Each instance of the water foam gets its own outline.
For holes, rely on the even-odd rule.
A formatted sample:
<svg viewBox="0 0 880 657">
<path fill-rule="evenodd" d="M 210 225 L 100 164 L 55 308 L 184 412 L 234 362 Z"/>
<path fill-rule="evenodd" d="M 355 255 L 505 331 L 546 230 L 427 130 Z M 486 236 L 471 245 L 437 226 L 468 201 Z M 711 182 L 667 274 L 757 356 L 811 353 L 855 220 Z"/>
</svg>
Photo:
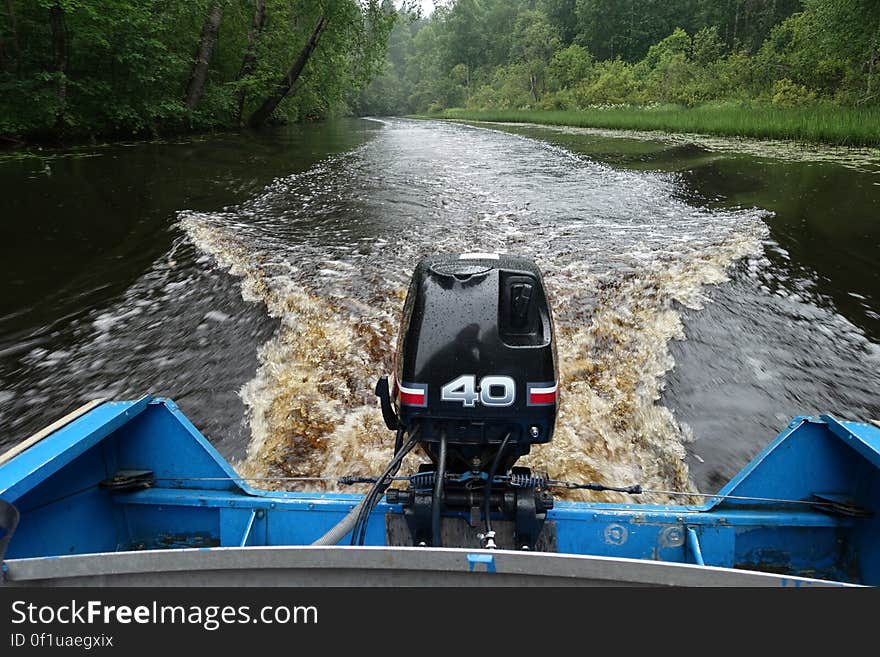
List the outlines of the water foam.
<svg viewBox="0 0 880 657">
<path fill-rule="evenodd" d="M 303 174 L 278 179 L 253 201 L 215 213 L 183 213 L 180 223 L 193 243 L 241 281 L 244 298 L 264 303 L 270 315 L 282 320 L 276 335 L 260 348 L 258 374 L 240 391 L 248 409 L 252 438 L 246 458 L 236 466 L 246 476 L 329 476 L 377 473 L 390 457 L 392 436 L 384 427 L 372 390 L 377 377 L 390 371 L 398 323 L 409 275 L 419 258 L 438 252 L 484 251 L 517 253 L 535 258 L 545 274 L 557 331 L 562 395 L 557 432 L 551 445 L 535 448 L 526 461 L 557 478 L 681 490 L 690 488 L 684 446 L 690 436 L 659 401 L 665 374 L 675 365 L 667 345 L 684 337 L 679 308 L 698 308 L 709 299 L 706 286 L 724 282 L 730 264 L 748 255 L 760 256 L 766 231 L 760 211 L 717 212 L 690 206 L 677 198 L 677 178 L 667 175 L 617 171 L 528 138 L 459 126 L 391 121 L 374 141 L 348 154 L 331 158 Z M 572 498 L 621 500 L 620 494 L 577 493 Z M 419 459 L 413 456 L 404 466 L 411 470 Z"/>
</svg>

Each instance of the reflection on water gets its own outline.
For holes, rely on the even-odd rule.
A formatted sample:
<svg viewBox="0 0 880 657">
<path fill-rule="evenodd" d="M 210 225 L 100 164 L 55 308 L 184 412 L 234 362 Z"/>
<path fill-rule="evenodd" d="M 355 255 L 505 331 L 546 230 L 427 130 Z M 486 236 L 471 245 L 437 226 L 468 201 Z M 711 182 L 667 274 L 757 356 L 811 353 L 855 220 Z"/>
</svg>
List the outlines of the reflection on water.
<svg viewBox="0 0 880 657">
<path fill-rule="evenodd" d="M 51 177 L 26 161 L 0 162 L 0 184 L 5 185 L 27 246 L 7 266 L 19 292 L 5 299 L 0 335 L 0 418 L 14 442 L 89 396 L 133 397 L 148 389 L 170 395 L 243 472 L 254 475 L 374 474 L 390 455 L 391 437 L 384 427 L 372 391 L 376 378 L 390 370 L 397 323 L 410 273 L 419 258 L 436 252 L 497 251 L 532 256 L 544 270 L 558 331 L 563 397 L 554 443 L 534 449 L 528 461 L 562 478 L 661 488 L 715 488 L 775 436 L 792 415 L 830 411 L 852 419 L 879 415 L 878 284 L 876 206 L 880 191 L 871 174 L 823 163 L 771 161 L 691 147 L 525 128 L 490 130 L 454 124 L 394 120 L 313 127 L 280 139 L 252 143 L 232 137 L 196 144 L 171 144 L 112 149 L 96 158 L 50 160 Z M 46 191 L 43 201 L 18 198 L 15 188 Z M 832 193 L 849 196 L 843 212 Z"/>
<path fill-rule="evenodd" d="M 175 143 L 152 143 L 85 148 L 69 152 L 38 151 L 28 156 L 0 155 L 0 217 L 6 238 L 0 242 L 0 270 L 4 284 L 0 310 L 0 445 L 17 442 L 89 399 L 101 396 L 136 398 L 147 392 L 172 396 L 227 456 L 243 453 L 248 433 L 238 388 L 254 374 L 257 347 L 273 333 L 275 323 L 260 309 L 243 301 L 233 280 L 209 267 L 208 258 L 188 245 L 175 223 L 179 208 L 213 209 L 249 198 L 278 176 L 305 169 L 332 153 L 343 152 L 363 143 L 379 127 L 368 122 L 352 121 L 323 125 L 318 131 L 307 126 L 259 137 L 230 135 Z"/>
<path fill-rule="evenodd" d="M 550 141 L 574 152 L 617 167 L 677 173 L 680 181 L 678 192 L 693 203 L 715 208 L 758 207 L 773 213 L 767 223 L 771 243 L 767 253 L 772 265 L 770 293 L 774 293 L 792 280 L 802 294 L 806 290 L 814 303 L 836 309 L 876 341 L 880 340 L 880 214 L 880 149 L 848 149 L 771 143 L 719 138 L 701 139 L 702 147 L 671 134 L 664 142 L 627 138 L 627 133 L 573 129 L 502 126 L 507 130 Z M 858 167 L 852 162 L 857 154 Z"/>
<path fill-rule="evenodd" d="M 864 149 L 841 153 L 839 149 L 815 149 L 792 145 L 767 148 L 763 142 L 749 142 L 748 154 L 727 152 L 744 144 L 714 139 L 700 147 L 678 141 L 653 142 L 574 130 L 564 131 L 517 127 L 512 130 L 547 140 L 601 161 L 632 169 L 679 172 L 679 193 L 692 202 L 715 208 L 760 207 L 769 210 L 763 257 L 741 262 L 732 273 L 732 282 L 712 290 L 712 302 L 699 312 L 684 311 L 687 340 L 670 345 L 676 366 L 668 375 L 662 400 L 697 439 L 688 445 L 691 476 L 702 490 L 717 490 L 796 415 L 829 413 L 852 420 L 880 417 L 880 266 L 880 151 Z"/>
<path fill-rule="evenodd" d="M 388 459 L 389 441 L 371 391 L 377 375 L 389 371 L 395 327 L 410 272 L 418 259 L 432 253 L 470 250 L 518 253 L 535 258 L 545 273 L 556 321 L 564 398 L 553 444 L 535 450 L 529 461 L 557 477 L 608 482 L 637 480 L 651 487 L 687 488 L 684 436 L 671 411 L 657 403 L 664 375 L 672 365 L 668 342 L 683 335 L 678 307 L 701 308 L 708 285 L 726 281 L 726 268 L 743 256 L 760 253 L 766 230 L 760 210 L 710 211 L 679 199 L 673 176 L 615 170 L 541 142 L 463 126 L 391 121 L 379 137 L 352 152 L 275 183 L 251 201 L 216 213 L 184 213 L 181 223 L 195 244 L 243 281 L 244 297 L 262 301 L 281 322 L 279 333 L 261 349 L 261 368 L 243 394 L 251 410 L 253 441 L 241 469 L 253 476 L 372 474 Z"/>
</svg>

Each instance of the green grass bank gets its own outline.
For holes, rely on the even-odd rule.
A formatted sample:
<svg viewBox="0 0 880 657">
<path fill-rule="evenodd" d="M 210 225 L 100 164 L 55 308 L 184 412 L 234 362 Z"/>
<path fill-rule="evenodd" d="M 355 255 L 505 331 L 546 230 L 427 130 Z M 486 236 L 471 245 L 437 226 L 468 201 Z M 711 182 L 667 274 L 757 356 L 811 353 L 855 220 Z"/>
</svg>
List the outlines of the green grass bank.
<svg viewBox="0 0 880 657">
<path fill-rule="evenodd" d="M 860 109 L 829 106 L 812 106 L 793 108 L 766 106 L 706 106 L 691 108 L 668 106 L 649 108 L 613 106 L 573 110 L 477 110 L 449 109 L 430 117 L 474 121 L 512 122 L 546 125 L 706 134 L 765 139 L 782 139 L 850 146 L 880 146 L 880 108 L 874 107 Z"/>
</svg>

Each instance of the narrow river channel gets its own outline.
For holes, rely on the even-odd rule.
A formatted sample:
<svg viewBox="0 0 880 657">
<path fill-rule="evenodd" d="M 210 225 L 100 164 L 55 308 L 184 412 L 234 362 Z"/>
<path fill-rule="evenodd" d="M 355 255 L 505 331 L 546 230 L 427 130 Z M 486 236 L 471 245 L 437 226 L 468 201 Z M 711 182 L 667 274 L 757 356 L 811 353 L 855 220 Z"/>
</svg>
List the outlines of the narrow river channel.
<svg viewBox="0 0 880 657">
<path fill-rule="evenodd" d="M 880 418 L 880 153 L 859 160 L 692 143 L 597 132 L 388 119 L 354 120 L 298 128 L 258 139 L 235 136 L 0 157 L 0 216 L 7 233 L 2 248 L 5 287 L 0 314 L 0 444 L 14 443 L 94 396 L 131 399 L 147 392 L 170 396 L 219 449 L 249 476 L 374 474 L 389 458 L 392 436 L 383 427 L 372 390 L 377 377 L 390 371 L 399 315 L 410 273 L 419 258 L 438 252 L 493 251 L 532 256 L 544 272 L 557 327 L 562 395 L 555 441 L 532 451 L 528 462 L 559 478 L 714 492 L 796 416 L 829 413 L 848 419 Z"/>
</svg>

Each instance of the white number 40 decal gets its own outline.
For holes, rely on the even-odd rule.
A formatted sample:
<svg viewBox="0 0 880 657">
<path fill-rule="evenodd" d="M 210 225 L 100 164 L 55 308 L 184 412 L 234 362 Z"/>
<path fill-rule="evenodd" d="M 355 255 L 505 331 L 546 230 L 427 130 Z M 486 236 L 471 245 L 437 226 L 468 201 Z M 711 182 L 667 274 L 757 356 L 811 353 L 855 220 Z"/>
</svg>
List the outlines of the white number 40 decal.
<svg viewBox="0 0 880 657">
<path fill-rule="evenodd" d="M 477 392 L 476 377 L 472 375 L 462 375 L 441 387 L 441 401 L 461 402 L 465 407 L 474 407 L 478 400 L 483 406 L 496 407 L 506 407 L 514 404 L 516 396 L 516 385 L 512 377 L 491 375 L 483 377 L 479 383 L 479 392 Z"/>
</svg>

